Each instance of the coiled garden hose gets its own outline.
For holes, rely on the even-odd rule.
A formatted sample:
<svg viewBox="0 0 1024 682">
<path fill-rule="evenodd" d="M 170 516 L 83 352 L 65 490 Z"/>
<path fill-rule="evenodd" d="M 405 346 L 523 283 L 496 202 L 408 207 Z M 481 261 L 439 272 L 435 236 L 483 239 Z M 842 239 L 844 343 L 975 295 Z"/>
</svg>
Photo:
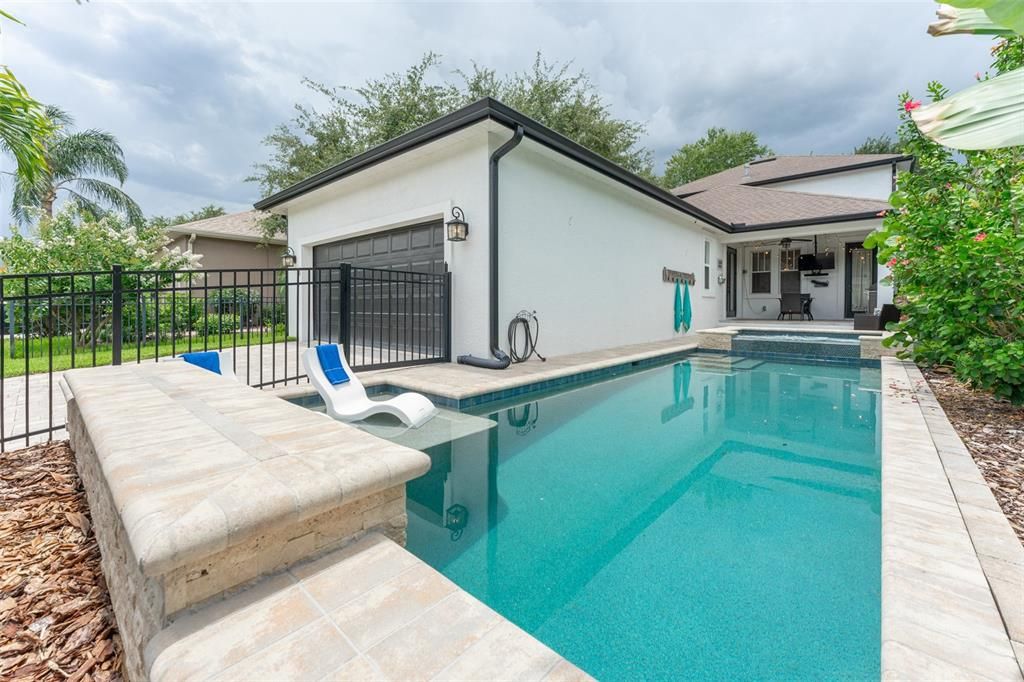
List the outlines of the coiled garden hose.
<svg viewBox="0 0 1024 682">
<path fill-rule="evenodd" d="M 536 316 L 536 311 L 521 310 L 509 323 L 507 336 L 509 347 L 509 353 L 513 363 L 523 363 L 535 354 L 542 362 L 547 360 L 535 349 L 539 336 L 539 321 Z M 516 348 L 520 329 L 524 335 L 522 353 Z"/>
</svg>

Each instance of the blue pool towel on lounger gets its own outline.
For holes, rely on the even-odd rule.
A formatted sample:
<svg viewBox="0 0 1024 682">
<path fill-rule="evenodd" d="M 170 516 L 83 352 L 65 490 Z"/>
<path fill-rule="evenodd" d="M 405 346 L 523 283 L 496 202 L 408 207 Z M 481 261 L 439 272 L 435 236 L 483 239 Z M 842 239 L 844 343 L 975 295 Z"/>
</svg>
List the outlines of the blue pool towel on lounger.
<svg viewBox="0 0 1024 682">
<path fill-rule="evenodd" d="M 217 374 L 221 374 L 219 353 L 215 351 L 210 351 L 206 352 L 200 352 L 186 353 L 181 356 L 185 362 L 189 363 Z"/>
<path fill-rule="evenodd" d="M 350 380 L 341 362 L 338 346 L 333 344 L 327 345 L 320 345 L 316 347 L 318 358 L 321 368 L 329 382 L 333 385 L 343 384 Z"/>
</svg>

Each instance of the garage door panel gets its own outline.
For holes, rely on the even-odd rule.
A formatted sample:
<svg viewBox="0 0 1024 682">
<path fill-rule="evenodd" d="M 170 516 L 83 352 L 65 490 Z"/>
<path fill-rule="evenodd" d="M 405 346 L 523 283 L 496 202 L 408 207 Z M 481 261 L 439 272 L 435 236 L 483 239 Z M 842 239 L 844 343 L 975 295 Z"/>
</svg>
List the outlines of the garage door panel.
<svg viewBox="0 0 1024 682">
<path fill-rule="evenodd" d="M 361 363 L 368 357 L 388 356 L 401 352 L 406 360 L 443 353 L 443 341 L 448 331 L 442 328 L 443 290 L 439 287 L 416 287 L 403 284 L 380 274 L 363 272 L 352 285 L 351 298 L 352 314 L 350 332 L 358 354 L 356 361 Z M 344 263 L 360 268 L 441 274 L 445 272 L 443 223 L 439 221 L 354 238 L 314 247 L 314 267 L 337 267 Z M 340 309 L 337 299 L 338 293 L 332 288 L 331 295 L 316 305 L 317 315 L 329 332 L 332 340 L 336 339 L 340 324 L 336 311 Z"/>
<path fill-rule="evenodd" d="M 426 249 L 431 248 L 433 244 L 432 231 L 429 227 L 425 228 L 414 229 L 411 233 L 412 244 L 411 245 L 413 249 Z"/>
<path fill-rule="evenodd" d="M 408 232 L 402 232 L 400 233 L 396 233 L 390 236 L 390 249 L 392 253 L 407 251 L 409 247 L 410 236 Z"/>
<path fill-rule="evenodd" d="M 443 223 L 439 222 L 413 226 L 336 242 L 314 248 L 314 266 L 319 267 L 331 267 L 345 263 L 358 267 L 440 273 L 444 273 L 444 234 Z"/>
</svg>

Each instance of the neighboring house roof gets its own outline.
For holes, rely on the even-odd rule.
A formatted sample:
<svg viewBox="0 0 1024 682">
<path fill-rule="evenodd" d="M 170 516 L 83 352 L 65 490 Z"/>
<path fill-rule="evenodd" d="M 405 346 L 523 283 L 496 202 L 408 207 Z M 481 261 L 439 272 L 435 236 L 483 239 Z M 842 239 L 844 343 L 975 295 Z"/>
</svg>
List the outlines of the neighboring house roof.
<svg viewBox="0 0 1024 682">
<path fill-rule="evenodd" d="M 852 154 L 848 155 L 834 155 L 776 156 L 758 160 L 717 173 L 680 186 L 672 190 L 673 195 L 684 197 L 716 187 L 727 185 L 761 185 L 884 165 L 912 161 L 914 157 L 900 154 Z"/>
<path fill-rule="evenodd" d="M 687 203 L 665 190 L 624 169 L 620 166 L 494 99 L 489 96 L 318 173 L 255 203 L 257 210 L 268 210 L 345 177 L 485 120 L 492 120 L 513 130 L 521 127 L 526 137 L 583 165 L 666 205 L 725 231 L 731 231 L 730 227 L 714 217 Z"/>
<path fill-rule="evenodd" d="M 263 235 L 258 222 L 267 215 L 264 211 L 251 210 L 194 221 L 168 227 L 166 231 L 176 234 L 194 234 L 207 237 L 241 241 L 254 242 L 263 241 Z M 273 244 L 285 244 L 287 240 L 275 237 L 267 242 Z"/>
<path fill-rule="evenodd" d="M 811 193 L 742 185 L 723 185 L 687 197 L 686 201 L 730 224 L 734 232 L 783 227 L 873 219 L 890 207 L 886 201 L 833 195 Z"/>
</svg>

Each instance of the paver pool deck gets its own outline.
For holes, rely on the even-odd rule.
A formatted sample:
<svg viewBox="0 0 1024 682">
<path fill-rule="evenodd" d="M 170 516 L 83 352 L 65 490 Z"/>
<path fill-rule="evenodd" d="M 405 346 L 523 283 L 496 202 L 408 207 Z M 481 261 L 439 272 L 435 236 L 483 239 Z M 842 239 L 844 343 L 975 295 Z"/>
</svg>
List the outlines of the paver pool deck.
<svg viewBox="0 0 1024 682">
<path fill-rule="evenodd" d="M 296 673 L 322 663 L 308 653 L 324 641 L 336 644 L 336 659 L 322 662 L 330 680 L 350 677 L 484 679 L 505 677 L 520 664 L 523 678 L 582 678 L 586 675 L 455 587 L 397 545 L 372 531 L 337 549 L 264 576 L 255 585 L 200 605 L 198 613 L 179 613 L 146 654 L 156 680 L 188 678 L 174 673 L 198 664 L 229 679 L 240 679 L 258 666 Z M 1024 679 L 1018 657 L 1024 655 L 1024 553 L 973 462 L 912 363 L 882 357 L 882 675 L 884 679 Z M 697 347 L 691 337 L 528 362 L 499 372 L 448 363 L 359 374 L 367 385 L 419 390 L 457 400 L 548 385 L 566 378 L 673 357 Z M 230 387 L 234 400 L 259 406 L 257 421 L 226 407 L 221 381 L 194 368 L 162 366 L 159 375 L 204 385 L 197 398 L 207 406 L 185 405 L 196 390 L 183 390 L 179 430 L 197 422 L 232 437 L 233 447 L 254 448 L 266 457 L 265 440 L 314 438 L 308 424 L 356 439 L 371 454 L 376 446 L 401 458 L 399 447 L 345 426 L 273 397 L 311 391 L 305 386 L 262 392 L 238 385 Z M 391 569 L 370 585 L 354 557 L 372 557 L 376 551 Z M 120 422 L 135 434 L 146 433 L 145 419 L 165 419 L 166 411 L 134 410 Z M 256 633 L 234 647 L 202 645 L 219 630 Z M 260 628 L 251 621 L 261 613 L 290 614 Z M 207 409 L 228 413 L 228 424 L 197 415 Z M 88 421 L 108 424 L 100 431 L 118 431 L 100 409 Z M 331 575 L 332 593 L 324 595 L 311 584 Z M 128 482 L 138 491 L 145 481 L 135 478 Z M 131 453 L 107 461 L 127 463 Z M 123 376 L 153 370 L 135 367 Z M 146 475 L 144 467 L 133 470 L 133 476 Z M 446 650 L 448 637 L 460 643 Z"/>
</svg>

